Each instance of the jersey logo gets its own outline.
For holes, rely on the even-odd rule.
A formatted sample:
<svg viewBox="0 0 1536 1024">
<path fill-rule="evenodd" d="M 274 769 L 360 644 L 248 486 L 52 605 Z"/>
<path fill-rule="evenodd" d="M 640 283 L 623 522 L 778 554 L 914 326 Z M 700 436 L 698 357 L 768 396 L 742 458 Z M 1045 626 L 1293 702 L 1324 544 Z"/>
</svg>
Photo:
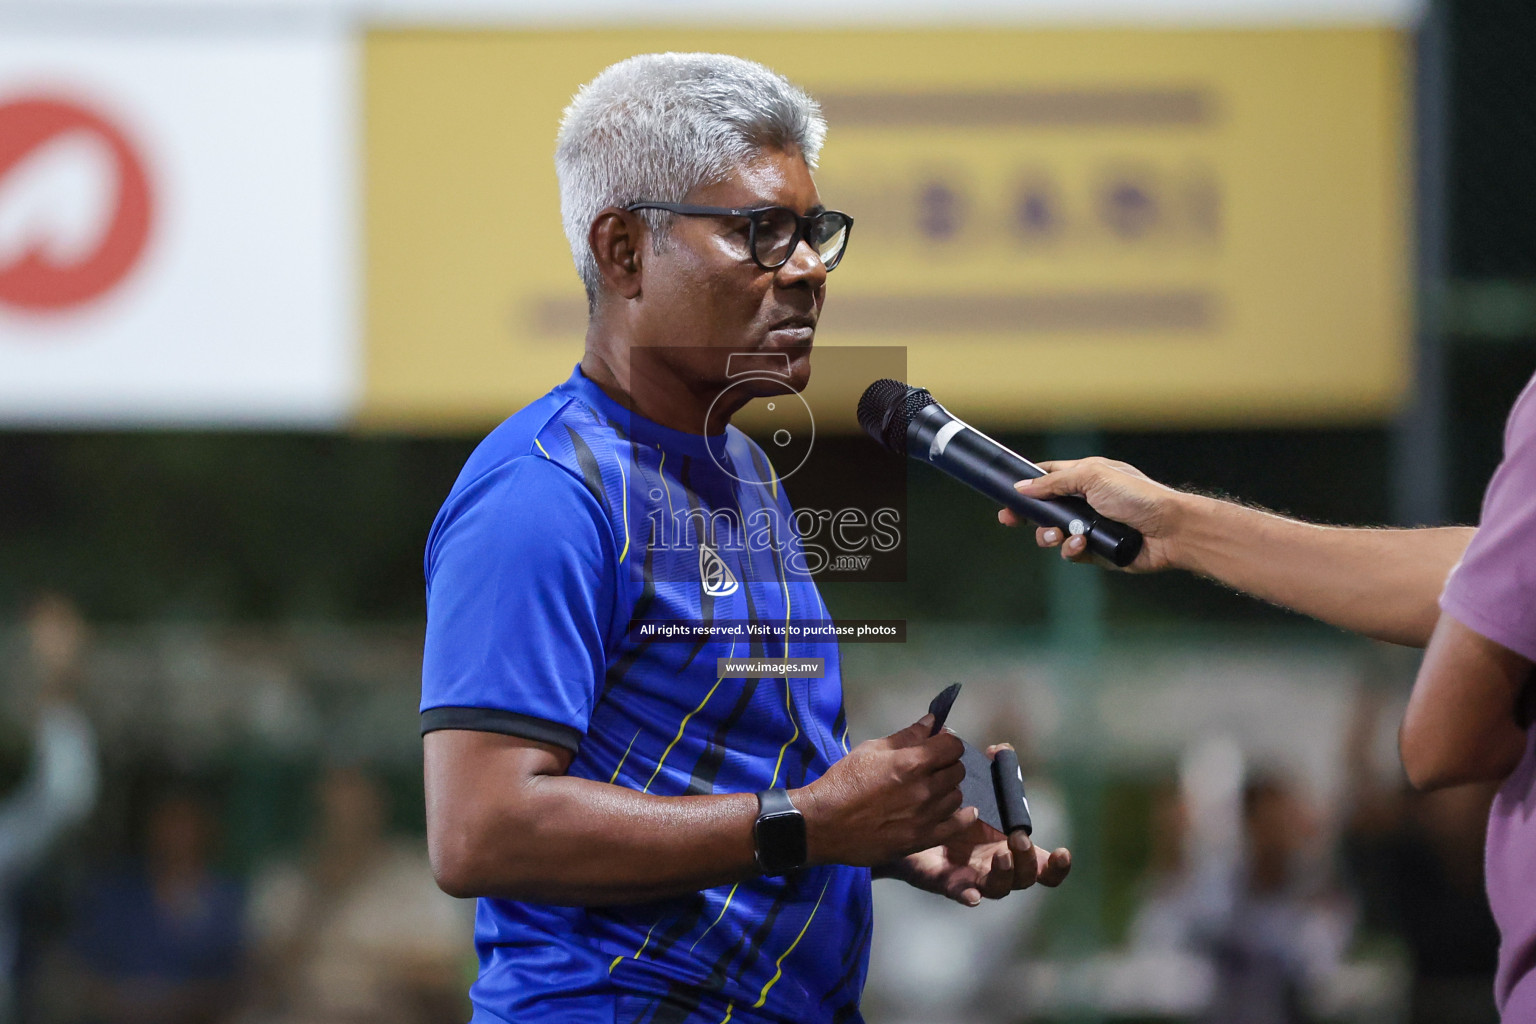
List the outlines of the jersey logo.
<svg viewBox="0 0 1536 1024">
<path fill-rule="evenodd" d="M 725 563 L 712 548 L 701 542 L 699 546 L 699 570 L 704 593 L 712 597 L 724 597 L 733 595 L 740 585 Z"/>
</svg>

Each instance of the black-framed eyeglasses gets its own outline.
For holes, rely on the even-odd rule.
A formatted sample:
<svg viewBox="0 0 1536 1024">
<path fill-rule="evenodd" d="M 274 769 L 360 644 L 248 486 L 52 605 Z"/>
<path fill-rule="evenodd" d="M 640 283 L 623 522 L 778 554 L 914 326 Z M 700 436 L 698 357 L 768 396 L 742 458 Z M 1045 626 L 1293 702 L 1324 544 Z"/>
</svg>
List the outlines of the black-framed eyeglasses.
<svg viewBox="0 0 1536 1024">
<path fill-rule="evenodd" d="M 852 217 L 839 211 L 823 210 L 803 216 L 786 207 L 732 208 L 661 202 L 637 202 L 624 207 L 628 211 L 652 209 L 693 216 L 722 216 L 741 217 L 749 220 L 749 251 L 755 263 L 765 270 L 776 270 L 786 264 L 803 238 L 817 253 L 827 271 L 835 269 L 845 252 L 853 221 Z"/>
</svg>

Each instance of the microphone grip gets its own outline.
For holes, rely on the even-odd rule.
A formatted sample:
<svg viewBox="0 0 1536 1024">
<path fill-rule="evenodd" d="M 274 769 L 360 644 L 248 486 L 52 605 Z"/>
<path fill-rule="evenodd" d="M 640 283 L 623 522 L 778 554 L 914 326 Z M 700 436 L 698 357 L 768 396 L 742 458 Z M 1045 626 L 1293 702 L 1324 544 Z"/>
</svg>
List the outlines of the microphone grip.
<svg viewBox="0 0 1536 1024">
<path fill-rule="evenodd" d="M 1003 504 L 1038 525 L 1061 529 L 1064 536 L 1085 534 L 1090 552 L 1121 568 L 1130 565 L 1142 548 L 1143 538 L 1139 531 L 1117 521 L 1099 517 L 1095 510 L 1084 500 L 1074 497 L 1035 499 L 1013 491 L 1011 496 L 1001 496 Z"/>
<path fill-rule="evenodd" d="M 1020 766 L 1016 753 L 1012 749 L 1004 748 L 995 753 L 992 763 L 993 784 L 996 793 L 1000 820 L 1008 834 L 1021 829 L 1028 835 L 1032 835 L 1032 823 L 1027 804 Z"/>
<path fill-rule="evenodd" d="M 1059 528 L 1064 536 L 1085 534 L 1090 552 L 1122 568 L 1133 562 L 1142 548 L 1143 538 L 1139 531 L 1120 522 L 1102 517 L 1083 499 L 1076 497 L 1037 499 L 1020 494 L 1013 485 L 1016 481 L 1046 475 L 1039 467 L 968 426 L 944 440 L 941 459 L 930 456 L 928 461 L 960 481 L 989 496 L 1039 526 Z"/>
</svg>

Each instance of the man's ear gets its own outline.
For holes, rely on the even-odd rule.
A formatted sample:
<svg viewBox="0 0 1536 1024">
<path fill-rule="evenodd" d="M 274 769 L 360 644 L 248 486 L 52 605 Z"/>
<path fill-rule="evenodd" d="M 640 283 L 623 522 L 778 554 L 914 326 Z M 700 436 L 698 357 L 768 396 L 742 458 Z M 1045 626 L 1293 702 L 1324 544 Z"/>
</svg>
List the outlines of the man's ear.
<svg viewBox="0 0 1536 1024">
<path fill-rule="evenodd" d="M 647 230 L 644 222 L 633 213 L 616 207 L 608 207 L 599 212 L 589 228 L 589 245 L 600 273 L 610 287 L 623 298 L 632 299 L 641 294 L 642 242 Z"/>
</svg>

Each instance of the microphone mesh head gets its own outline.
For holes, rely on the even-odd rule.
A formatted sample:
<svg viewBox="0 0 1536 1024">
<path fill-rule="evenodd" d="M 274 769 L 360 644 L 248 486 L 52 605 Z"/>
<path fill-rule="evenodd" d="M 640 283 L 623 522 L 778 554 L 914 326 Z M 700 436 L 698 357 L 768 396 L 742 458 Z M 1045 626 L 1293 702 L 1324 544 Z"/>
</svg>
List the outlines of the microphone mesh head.
<svg viewBox="0 0 1536 1024">
<path fill-rule="evenodd" d="M 906 455 L 906 433 L 912 418 L 923 409 L 937 403 L 925 389 L 910 387 L 902 382 L 887 378 L 875 381 L 864 392 L 858 404 L 857 418 L 864 430 L 881 445 L 900 455 Z"/>
</svg>

